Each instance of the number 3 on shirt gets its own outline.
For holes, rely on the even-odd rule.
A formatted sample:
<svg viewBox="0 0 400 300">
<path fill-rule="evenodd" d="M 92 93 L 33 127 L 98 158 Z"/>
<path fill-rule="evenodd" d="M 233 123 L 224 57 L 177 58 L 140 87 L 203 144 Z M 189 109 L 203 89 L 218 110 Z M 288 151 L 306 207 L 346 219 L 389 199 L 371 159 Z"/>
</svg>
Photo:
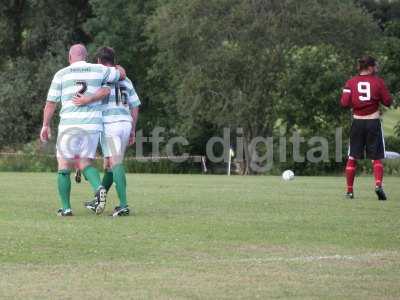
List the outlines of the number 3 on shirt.
<svg viewBox="0 0 400 300">
<path fill-rule="evenodd" d="M 368 82 L 358 82 L 358 86 L 359 100 L 362 101 L 367 101 L 371 100 L 371 90 L 370 83 Z"/>
</svg>

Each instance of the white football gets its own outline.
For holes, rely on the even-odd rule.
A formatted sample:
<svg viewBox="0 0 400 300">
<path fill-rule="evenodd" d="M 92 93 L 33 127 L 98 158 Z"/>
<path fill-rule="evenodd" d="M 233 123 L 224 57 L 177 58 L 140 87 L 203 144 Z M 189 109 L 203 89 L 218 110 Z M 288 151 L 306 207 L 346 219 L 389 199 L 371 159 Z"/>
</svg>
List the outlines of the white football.
<svg viewBox="0 0 400 300">
<path fill-rule="evenodd" d="M 289 181 L 294 179 L 294 172 L 291 170 L 285 170 L 282 174 L 282 179 L 286 181 Z"/>
</svg>

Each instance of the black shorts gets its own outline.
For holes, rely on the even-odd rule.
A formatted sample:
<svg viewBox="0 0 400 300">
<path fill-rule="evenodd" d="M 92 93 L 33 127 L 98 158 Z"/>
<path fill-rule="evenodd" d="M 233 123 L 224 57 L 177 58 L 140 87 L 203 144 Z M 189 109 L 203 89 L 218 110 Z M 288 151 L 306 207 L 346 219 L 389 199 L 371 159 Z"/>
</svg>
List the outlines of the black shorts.
<svg viewBox="0 0 400 300">
<path fill-rule="evenodd" d="M 381 126 L 381 123 L 379 119 L 354 119 L 352 123 L 350 135 L 350 143 L 349 156 L 353 157 L 356 159 L 364 159 L 365 157 L 372 160 L 377 160 L 385 158 L 385 152 L 384 139 Z"/>
</svg>

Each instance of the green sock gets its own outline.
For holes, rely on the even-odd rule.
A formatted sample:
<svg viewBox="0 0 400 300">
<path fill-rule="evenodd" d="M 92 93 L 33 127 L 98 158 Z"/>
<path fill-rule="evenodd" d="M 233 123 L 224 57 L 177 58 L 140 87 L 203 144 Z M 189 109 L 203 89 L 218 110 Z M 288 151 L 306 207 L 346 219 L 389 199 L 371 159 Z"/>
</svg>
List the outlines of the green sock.
<svg viewBox="0 0 400 300">
<path fill-rule="evenodd" d="M 102 181 L 102 185 L 107 191 L 108 192 L 113 183 L 113 174 L 112 170 L 105 170 L 104 175 Z"/>
<path fill-rule="evenodd" d="M 113 179 L 116 185 L 116 189 L 119 199 L 120 203 L 120 207 L 126 207 L 127 205 L 126 192 L 126 178 L 124 168 L 125 167 L 121 164 L 117 164 L 119 165 L 115 165 L 112 169 L 113 175 Z"/>
<path fill-rule="evenodd" d="M 85 167 L 82 172 L 86 179 L 87 180 L 88 180 L 92 187 L 95 193 L 101 185 L 100 175 L 97 169 L 90 165 L 86 167 Z"/>
<path fill-rule="evenodd" d="M 58 190 L 61 202 L 62 207 L 64 210 L 69 209 L 71 209 L 70 200 L 71 185 L 70 174 L 70 170 L 59 170 L 58 173 L 58 180 L 57 178 L 58 186 Z"/>
</svg>

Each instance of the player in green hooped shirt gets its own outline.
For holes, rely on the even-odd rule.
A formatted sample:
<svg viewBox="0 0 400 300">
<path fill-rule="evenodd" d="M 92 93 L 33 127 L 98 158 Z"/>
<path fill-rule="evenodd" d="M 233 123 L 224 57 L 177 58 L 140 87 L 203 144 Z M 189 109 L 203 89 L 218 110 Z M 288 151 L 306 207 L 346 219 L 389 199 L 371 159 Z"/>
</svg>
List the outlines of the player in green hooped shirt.
<svg viewBox="0 0 400 300">
<path fill-rule="evenodd" d="M 124 155 L 127 147 L 135 142 L 135 129 L 139 111 L 139 107 L 141 103 L 137 94 L 131 81 L 126 76 L 125 80 L 109 84 L 111 91 L 109 95 L 103 99 L 103 109 L 102 113 L 104 129 L 101 136 L 101 146 L 104 159 L 105 174 L 101 183 L 108 191 L 114 182 L 119 200 L 119 204 L 114 210 L 112 216 L 116 217 L 130 215 L 130 210 L 127 203 L 126 186 L 126 178 L 123 163 Z M 97 53 L 97 62 L 109 67 L 115 66 L 115 54 L 113 49 L 109 47 L 101 47 Z M 92 102 L 87 96 L 78 94 L 75 98 L 78 105 Z M 85 207 L 92 211 L 96 211 L 98 202 L 94 200 L 85 203 Z M 99 97 L 101 97 L 101 91 L 99 91 Z"/>
<path fill-rule="evenodd" d="M 51 137 L 50 124 L 56 108 L 57 103 L 61 103 L 60 122 L 58 127 L 57 146 L 58 175 L 57 182 L 59 195 L 62 207 L 58 211 L 58 216 L 72 216 L 70 197 L 71 186 L 70 171 L 77 159 L 79 168 L 92 187 L 97 204 L 96 213 L 101 214 L 104 210 L 106 202 L 106 190 L 102 184 L 98 170 L 91 165 L 92 161 L 95 157 L 97 147 L 103 127 L 102 114 L 102 104 L 99 100 L 110 93 L 109 84 L 125 79 L 125 71 L 120 67 L 107 67 L 100 64 L 91 64 L 86 62 L 87 56 L 87 50 L 83 45 L 78 44 L 71 47 L 69 51 L 69 66 L 58 71 L 53 78 L 48 94 L 46 104 L 44 109 L 43 124 L 40 135 L 41 142 L 47 142 Z M 92 101 L 89 105 L 77 105 L 73 98 L 78 93 L 84 94 Z"/>
</svg>

